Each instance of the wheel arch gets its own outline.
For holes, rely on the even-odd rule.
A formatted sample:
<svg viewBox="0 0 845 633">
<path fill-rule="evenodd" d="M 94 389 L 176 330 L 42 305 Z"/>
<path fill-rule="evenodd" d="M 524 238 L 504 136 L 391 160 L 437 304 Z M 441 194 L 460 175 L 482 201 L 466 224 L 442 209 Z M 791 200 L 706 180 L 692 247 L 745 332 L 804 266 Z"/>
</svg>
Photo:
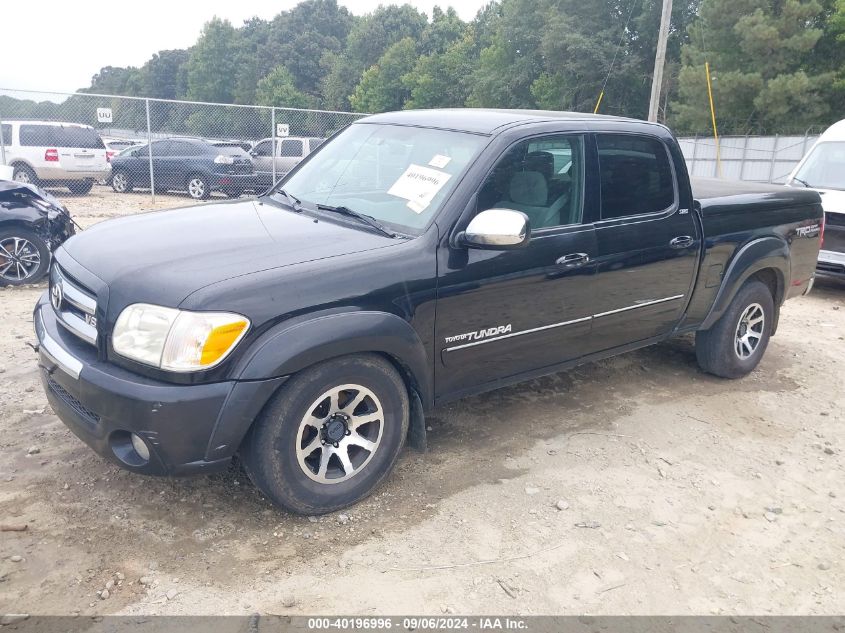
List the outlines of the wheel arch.
<svg viewBox="0 0 845 633">
<path fill-rule="evenodd" d="M 425 402 L 433 402 L 428 357 L 425 348 L 417 333 L 406 320 L 394 314 L 376 311 L 357 311 L 331 314 L 292 324 L 281 324 L 273 328 L 254 343 L 235 371 L 237 380 L 257 380 L 290 375 L 319 362 L 355 353 L 377 353 L 389 360 L 404 377 L 409 386 L 417 390 Z"/>
<path fill-rule="evenodd" d="M 237 385 L 230 396 L 233 401 L 249 402 L 240 415 L 220 414 L 207 447 L 207 459 L 225 458 L 235 452 L 260 414 L 290 376 L 318 363 L 347 355 L 369 353 L 383 357 L 397 369 L 406 385 L 413 405 L 415 392 L 428 410 L 434 401 L 425 349 L 419 337 L 407 321 L 393 314 L 381 312 L 358 311 L 332 314 L 293 324 L 281 324 L 271 329 L 254 342 L 232 372 Z M 421 409 L 415 412 L 412 405 L 412 426 L 422 424 L 422 435 L 417 427 L 411 444 L 417 447 L 424 444 L 424 422 Z"/>
<path fill-rule="evenodd" d="M 775 314 L 772 333 L 776 330 L 780 306 L 784 300 L 787 282 L 791 269 L 789 247 L 785 240 L 778 237 L 770 236 L 753 240 L 738 250 L 728 266 L 713 304 L 700 329 L 708 329 L 714 325 L 726 310 L 741 287 L 751 278 L 760 279 L 772 292 L 775 308 Z"/>
</svg>

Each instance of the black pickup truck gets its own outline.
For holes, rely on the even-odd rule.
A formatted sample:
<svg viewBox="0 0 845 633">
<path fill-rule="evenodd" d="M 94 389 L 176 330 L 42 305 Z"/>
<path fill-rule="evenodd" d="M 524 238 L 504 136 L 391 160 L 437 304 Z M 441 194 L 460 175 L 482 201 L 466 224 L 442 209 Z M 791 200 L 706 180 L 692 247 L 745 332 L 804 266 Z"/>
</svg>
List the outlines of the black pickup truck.
<svg viewBox="0 0 845 633">
<path fill-rule="evenodd" d="M 349 505 L 371 492 L 390 473 L 406 440 L 424 446 L 424 414 L 445 402 L 694 332 L 698 362 L 706 372 L 738 379 L 756 367 L 776 329 L 781 303 L 811 289 L 822 229 L 820 196 L 812 191 L 713 182 L 691 185 L 678 144 L 666 127 L 634 120 L 558 112 L 475 110 L 429 110 L 375 115 L 349 125 L 302 162 L 271 192 L 259 198 L 134 216 L 101 223 L 68 241 L 56 251 L 48 288 L 34 311 L 42 380 L 49 402 L 59 417 L 94 450 L 129 470 L 152 475 L 178 475 L 224 469 L 237 452 L 257 487 L 280 506 L 302 513 L 323 513 Z"/>
</svg>

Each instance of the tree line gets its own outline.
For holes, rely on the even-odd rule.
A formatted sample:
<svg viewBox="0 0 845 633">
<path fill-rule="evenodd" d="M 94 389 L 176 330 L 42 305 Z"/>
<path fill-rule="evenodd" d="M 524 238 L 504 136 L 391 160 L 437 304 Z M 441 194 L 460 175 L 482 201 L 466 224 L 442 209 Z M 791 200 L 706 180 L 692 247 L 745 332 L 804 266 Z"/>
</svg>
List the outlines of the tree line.
<svg viewBox="0 0 845 633">
<path fill-rule="evenodd" d="M 238 27 L 216 17 L 207 23 L 196 43 L 187 50 L 159 50 L 141 68 L 104 66 L 83 92 L 228 103 L 373 112 L 411 108 L 456 107 L 535 108 L 592 112 L 602 91 L 601 113 L 646 118 L 661 5 L 660 0 L 496 0 L 483 7 L 471 21 L 463 21 L 453 9 L 434 9 L 430 18 L 410 5 L 381 6 L 368 15 L 356 16 L 333 0 L 306 0 L 270 20 L 250 19 Z M 801 133 L 819 129 L 845 115 L 845 0 L 674 0 L 659 117 L 681 134 L 706 133 L 711 129 L 704 61 L 711 63 L 714 100 L 721 134 Z"/>
</svg>

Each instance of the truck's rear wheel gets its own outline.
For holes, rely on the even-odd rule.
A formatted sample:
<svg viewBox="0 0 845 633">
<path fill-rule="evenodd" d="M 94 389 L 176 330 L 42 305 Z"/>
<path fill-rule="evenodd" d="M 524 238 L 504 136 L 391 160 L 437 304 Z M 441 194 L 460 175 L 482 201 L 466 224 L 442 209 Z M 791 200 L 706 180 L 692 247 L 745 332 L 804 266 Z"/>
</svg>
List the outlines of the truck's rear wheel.
<svg viewBox="0 0 845 633">
<path fill-rule="evenodd" d="M 245 441 L 241 451 L 245 467 L 254 484 L 275 503 L 291 511 L 304 514 L 322 514 L 351 505 L 371 493 L 390 473 L 401 451 L 409 424 L 409 399 L 403 379 L 391 364 L 377 355 L 368 354 L 342 357 L 318 364 L 294 376 L 277 394 L 256 422 Z"/>
<path fill-rule="evenodd" d="M 752 280 L 743 285 L 724 314 L 710 330 L 696 332 L 696 354 L 699 366 L 706 372 L 725 378 L 737 378 L 747 375 L 758 365 L 768 345 L 774 317 L 774 302 L 769 286 L 757 280 Z"/>
</svg>

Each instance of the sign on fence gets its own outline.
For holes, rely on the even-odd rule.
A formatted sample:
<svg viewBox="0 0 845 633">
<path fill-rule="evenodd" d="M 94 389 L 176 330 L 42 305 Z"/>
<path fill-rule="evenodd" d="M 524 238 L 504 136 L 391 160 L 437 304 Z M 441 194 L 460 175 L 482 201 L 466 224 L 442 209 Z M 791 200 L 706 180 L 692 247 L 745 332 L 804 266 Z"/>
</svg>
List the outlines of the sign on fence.
<svg viewBox="0 0 845 633">
<path fill-rule="evenodd" d="M 289 136 L 289 124 L 277 123 L 276 126 L 276 135 L 282 137 Z"/>
<path fill-rule="evenodd" d="M 113 113 L 111 108 L 97 108 L 96 112 L 97 114 L 97 123 L 113 123 Z"/>
</svg>

